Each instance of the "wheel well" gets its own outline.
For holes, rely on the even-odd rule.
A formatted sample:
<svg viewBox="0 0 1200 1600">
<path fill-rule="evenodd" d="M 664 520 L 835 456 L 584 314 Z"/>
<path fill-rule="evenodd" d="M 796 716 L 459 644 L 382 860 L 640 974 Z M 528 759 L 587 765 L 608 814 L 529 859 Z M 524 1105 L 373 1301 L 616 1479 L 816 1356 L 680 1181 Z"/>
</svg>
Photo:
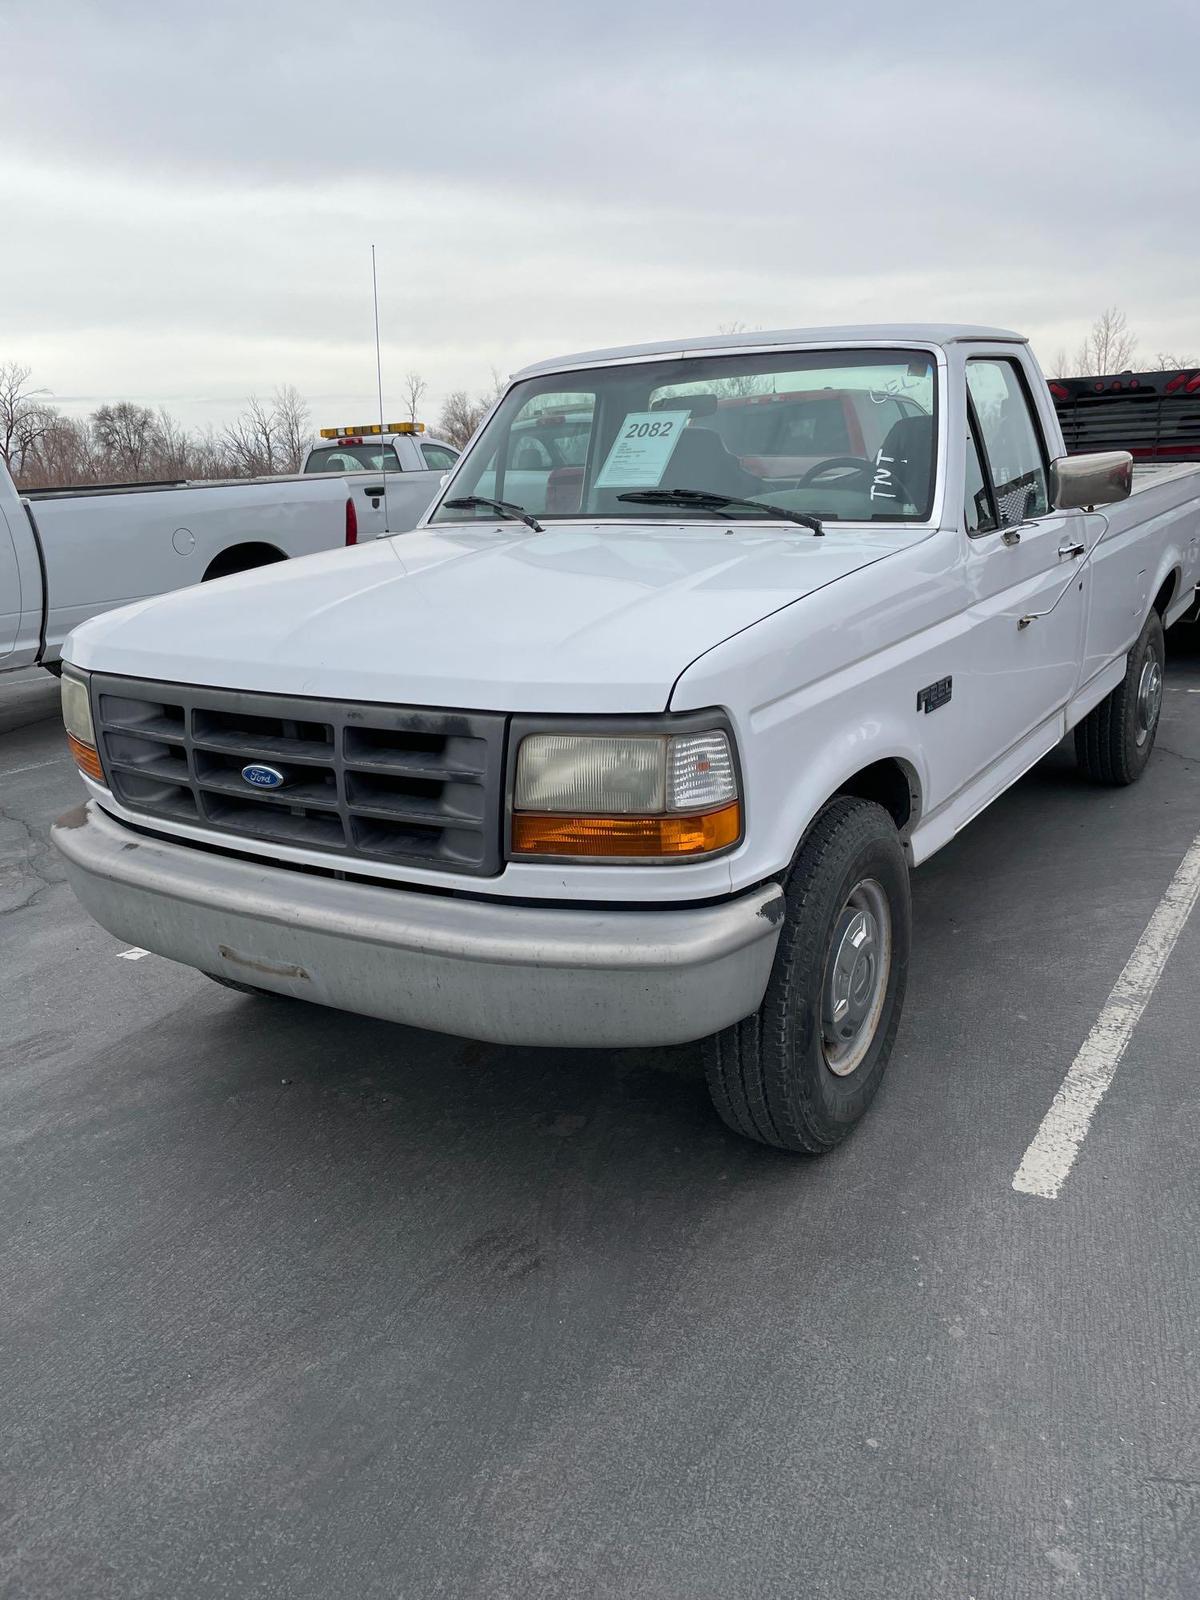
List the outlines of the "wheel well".
<svg viewBox="0 0 1200 1600">
<path fill-rule="evenodd" d="M 836 793 L 855 796 L 877 802 L 890 814 L 902 833 L 919 815 L 919 786 L 915 773 L 897 758 L 886 758 L 863 768 L 840 786 Z"/>
<path fill-rule="evenodd" d="M 231 547 L 219 553 L 210 563 L 201 581 L 208 581 L 288 559 L 285 553 L 269 544 L 252 542 Z"/>
<path fill-rule="evenodd" d="M 1175 597 L 1180 577 L 1179 569 L 1174 569 L 1162 585 L 1153 603 L 1153 608 L 1158 614 L 1161 619 L 1165 619 L 1165 614 Z"/>
</svg>

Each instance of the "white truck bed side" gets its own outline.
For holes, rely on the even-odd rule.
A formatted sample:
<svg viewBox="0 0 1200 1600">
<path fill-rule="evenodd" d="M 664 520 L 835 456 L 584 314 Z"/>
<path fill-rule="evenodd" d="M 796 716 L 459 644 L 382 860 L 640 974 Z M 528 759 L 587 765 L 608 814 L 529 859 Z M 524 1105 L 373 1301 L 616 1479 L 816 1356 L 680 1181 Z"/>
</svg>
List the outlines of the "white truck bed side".
<svg viewBox="0 0 1200 1600">
<path fill-rule="evenodd" d="M 121 605 L 202 581 L 215 561 L 238 549 L 256 549 L 266 561 L 307 555 L 345 544 L 347 488 L 341 478 L 290 477 L 163 488 L 34 495 L 30 503 L 42 547 L 49 599 L 45 651 L 47 661 L 56 660 L 67 633 L 80 622 Z"/>
</svg>

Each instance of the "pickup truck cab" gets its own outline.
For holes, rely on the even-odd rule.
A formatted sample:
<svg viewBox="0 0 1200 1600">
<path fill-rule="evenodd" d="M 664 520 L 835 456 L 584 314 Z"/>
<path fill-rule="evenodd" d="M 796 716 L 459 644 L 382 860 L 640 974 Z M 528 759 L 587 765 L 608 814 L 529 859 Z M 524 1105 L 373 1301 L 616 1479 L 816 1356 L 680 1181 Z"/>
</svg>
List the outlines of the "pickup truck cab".
<svg viewBox="0 0 1200 1600">
<path fill-rule="evenodd" d="M 350 556 L 333 554 L 162 600 L 79 628 L 68 643 L 63 714 L 89 796 L 53 830 L 77 895 L 110 931 L 243 991 L 289 995 L 443 1031 L 520 1044 L 612 1046 L 702 1041 L 715 1108 L 742 1135 L 793 1151 L 825 1151 L 849 1131 L 876 1093 L 901 1019 L 910 944 L 909 875 L 1072 729 L 1080 763 L 1096 782 L 1130 784 L 1150 759 L 1162 699 L 1163 630 L 1186 610 L 1200 575 L 1200 471 L 1180 464 L 1134 472 L 1125 452 L 1066 459 L 1051 397 L 1023 337 L 991 328 L 890 326 L 756 333 L 586 353 L 534 366 L 514 378 L 417 531 Z M 796 426 L 737 431 L 727 417 L 795 410 Z M 545 417 L 571 444 L 533 459 L 526 445 Z M 835 407 L 836 437 L 817 417 Z"/>
<path fill-rule="evenodd" d="M 320 443 L 309 448 L 302 468 L 303 474 L 336 474 L 342 477 L 355 500 L 361 538 L 371 538 L 406 531 L 415 526 L 434 498 L 445 474 L 455 466 L 460 453 L 449 442 L 426 436 L 423 422 L 403 422 L 320 429 Z"/>
<path fill-rule="evenodd" d="M 64 638 L 73 627 L 91 617 L 167 591 L 357 542 L 358 528 L 355 507 L 341 482 L 300 481 L 296 476 L 229 481 L 18 491 L 0 460 L 0 672 L 38 664 L 56 671 Z"/>
</svg>

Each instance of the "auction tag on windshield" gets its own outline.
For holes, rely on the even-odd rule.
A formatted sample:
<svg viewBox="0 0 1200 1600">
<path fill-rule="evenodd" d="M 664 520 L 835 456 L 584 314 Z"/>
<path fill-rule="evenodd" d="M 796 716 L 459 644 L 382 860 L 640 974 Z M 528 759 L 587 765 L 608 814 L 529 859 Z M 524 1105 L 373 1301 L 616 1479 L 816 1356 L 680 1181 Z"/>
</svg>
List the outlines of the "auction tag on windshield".
<svg viewBox="0 0 1200 1600">
<path fill-rule="evenodd" d="M 671 457 L 690 415 L 690 408 L 676 411 L 661 410 L 627 414 L 619 429 L 617 437 L 595 482 L 596 488 L 650 488 L 659 486 Z"/>
</svg>

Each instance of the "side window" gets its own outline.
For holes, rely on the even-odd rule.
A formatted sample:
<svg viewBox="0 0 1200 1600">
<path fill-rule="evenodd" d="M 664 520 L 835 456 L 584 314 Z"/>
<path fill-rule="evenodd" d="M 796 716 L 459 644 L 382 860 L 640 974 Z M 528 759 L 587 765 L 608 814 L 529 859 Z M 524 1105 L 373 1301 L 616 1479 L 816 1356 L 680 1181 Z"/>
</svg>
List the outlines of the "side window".
<svg viewBox="0 0 1200 1600">
<path fill-rule="evenodd" d="M 968 422 L 966 438 L 965 511 L 965 524 L 968 534 L 977 534 L 994 530 L 997 525 L 991 502 L 991 494 L 985 478 L 973 426 Z"/>
<path fill-rule="evenodd" d="M 1001 359 L 976 359 L 967 363 L 967 385 L 979 425 L 981 441 L 994 492 L 994 500 L 1000 526 L 1009 526 L 1047 513 L 1049 506 L 1046 464 L 1040 434 L 1015 362 Z"/>
<path fill-rule="evenodd" d="M 427 468 L 444 472 L 453 467 L 457 459 L 456 454 L 451 450 L 441 446 L 433 444 L 423 443 L 420 447 Z"/>
</svg>

